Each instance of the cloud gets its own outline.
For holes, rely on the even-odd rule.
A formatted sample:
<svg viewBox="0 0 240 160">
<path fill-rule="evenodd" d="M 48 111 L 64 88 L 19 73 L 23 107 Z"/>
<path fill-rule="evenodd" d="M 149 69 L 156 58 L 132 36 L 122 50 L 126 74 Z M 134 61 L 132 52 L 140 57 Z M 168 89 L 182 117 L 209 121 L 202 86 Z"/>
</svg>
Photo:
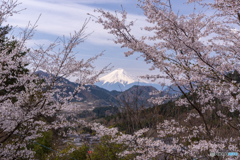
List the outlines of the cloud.
<svg viewBox="0 0 240 160">
<path fill-rule="evenodd" d="M 64 0 L 60 0 L 60 2 L 56 0 L 24 0 L 21 5 L 18 6 L 18 9 L 27 8 L 23 11 L 21 13 L 9 18 L 8 21 L 11 25 L 16 26 L 23 28 L 29 23 L 27 22 L 35 23 L 40 14 L 42 14 L 37 24 L 38 25 L 37 30 L 38 32 L 42 32 L 46 34 L 58 36 L 68 35 L 74 31 L 78 31 L 81 27 L 84 21 L 89 18 L 88 13 L 95 15 L 99 14 L 92 11 L 97 8 L 89 6 L 85 4 L 80 4 L 76 2 L 82 2 L 84 1 L 70 0 L 68 2 L 63 4 Z M 89 37 L 88 42 L 98 45 L 106 45 L 117 46 L 112 41 L 107 39 L 113 39 L 114 37 L 108 33 L 108 31 L 103 29 L 101 25 L 94 22 L 90 21 L 87 26 L 86 33 L 90 33 L 93 31 L 95 32 Z M 143 16 L 132 14 L 128 14 L 129 20 L 137 20 L 136 24 L 132 30 L 134 35 L 145 35 L 142 33 L 147 31 L 141 31 L 138 27 L 146 25 L 145 17 Z M 104 3 L 110 1 L 110 0 L 96 0 L 100 3 Z M 114 4 L 120 1 L 115 0 L 111 0 Z M 95 1 L 91 0 L 88 3 Z M 109 11 L 113 13 L 115 11 Z M 123 0 L 121 1 L 127 1 Z"/>
<path fill-rule="evenodd" d="M 68 0 L 67 3 L 72 3 L 87 4 L 102 4 L 117 3 L 129 3 L 129 1 L 125 0 Z M 42 1 L 54 3 L 66 3 L 66 0 L 42 0 Z"/>
</svg>

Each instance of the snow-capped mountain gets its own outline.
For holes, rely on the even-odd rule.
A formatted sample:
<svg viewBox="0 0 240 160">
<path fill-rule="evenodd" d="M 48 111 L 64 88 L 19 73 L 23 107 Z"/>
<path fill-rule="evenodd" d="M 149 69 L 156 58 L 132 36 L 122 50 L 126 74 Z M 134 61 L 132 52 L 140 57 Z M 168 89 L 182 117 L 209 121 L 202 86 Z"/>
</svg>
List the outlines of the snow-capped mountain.
<svg viewBox="0 0 240 160">
<path fill-rule="evenodd" d="M 103 83 L 103 85 L 107 83 L 111 84 L 120 83 L 125 86 L 126 85 L 136 82 L 139 82 L 148 83 L 148 82 L 137 78 L 131 75 L 122 69 L 120 68 L 118 69 L 117 69 L 105 76 L 100 78 L 100 81 L 104 82 Z"/>
<path fill-rule="evenodd" d="M 124 91 L 130 88 L 135 85 L 146 86 L 152 86 L 158 89 L 158 90 L 162 90 L 162 88 L 160 85 L 156 84 L 152 84 L 146 81 L 139 78 L 135 77 L 128 73 L 124 70 L 121 68 L 119 68 L 104 76 L 99 79 L 101 81 L 94 84 L 102 88 L 106 89 L 110 91 L 114 90 L 119 91 Z"/>
</svg>

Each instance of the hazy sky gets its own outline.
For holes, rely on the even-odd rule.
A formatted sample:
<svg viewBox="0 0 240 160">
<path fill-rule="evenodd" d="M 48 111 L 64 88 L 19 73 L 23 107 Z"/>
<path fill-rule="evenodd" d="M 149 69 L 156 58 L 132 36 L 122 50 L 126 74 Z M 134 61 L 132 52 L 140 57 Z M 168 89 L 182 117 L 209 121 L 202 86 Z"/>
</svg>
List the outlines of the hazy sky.
<svg viewBox="0 0 240 160">
<path fill-rule="evenodd" d="M 58 37 L 67 36 L 72 32 L 80 29 L 85 19 L 89 18 L 88 13 L 95 15 L 99 13 L 94 13 L 93 10 L 99 8 L 113 12 L 116 10 L 121 10 L 121 4 L 128 13 L 129 20 L 137 20 L 133 29 L 132 33 L 138 36 L 145 35 L 143 34 L 147 33 L 138 29 L 146 24 L 142 9 L 136 8 L 137 0 L 17 0 L 22 4 L 18 6 L 18 9 L 22 9 L 26 8 L 26 10 L 21 11 L 20 14 L 14 15 L 13 17 L 9 18 L 7 23 L 21 28 L 26 27 L 29 21 L 34 24 L 40 14 L 41 14 L 36 33 L 32 40 L 28 42 L 28 47 L 33 47 L 37 44 L 48 44 L 53 41 Z M 110 39 L 114 38 L 104 30 L 102 26 L 92 21 L 90 21 L 87 27 L 86 33 L 94 32 L 84 43 L 79 45 L 76 50 L 79 52 L 77 59 L 86 59 L 100 53 L 105 49 L 104 55 L 97 60 L 94 64 L 97 68 L 101 68 L 111 63 L 114 68 L 112 69 L 122 68 L 132 75 L 137 76 L 148 74 L 158 74 L 159 70 L 151 71 L 147 70 L 152 66 L 144 62 L 143 58 L 135 59 L 140 55 L 138 54 L 126 58 L 123 53 L 127 49 L 121 49 L 119 45 L 114 44 Z M 175 10 L 183 13 L 193 11 L 193 6 L 181 5 L 187 1 L 185 0 L 171 0 Z"/>
</svg>

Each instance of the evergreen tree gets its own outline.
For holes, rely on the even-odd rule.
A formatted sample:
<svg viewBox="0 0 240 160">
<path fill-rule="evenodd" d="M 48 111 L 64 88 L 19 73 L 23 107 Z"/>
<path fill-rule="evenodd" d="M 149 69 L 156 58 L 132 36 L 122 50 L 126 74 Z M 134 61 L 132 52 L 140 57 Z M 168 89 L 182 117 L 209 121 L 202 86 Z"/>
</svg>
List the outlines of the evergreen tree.
<svg viewBox="0 0 240 160">
<path fill-rule="evenodd" d="M 8 36 L 9 34 L 12 29 L 13 28 L 8 25 L 6 26 L 0 26 L 0 53 L 3 54 L 9 54 L 17 47 L 18 43 L 18 41 L 13 38 L 15 37 L 12 37 L 12 41 Z M 14 77 L 24 76 L 24 74 L 28 74 L 29 70 L 25 67 L 28 65 L 23 65 L 20 61 L 17 65 L 16 69 L 12 69 L 11 72 L 2 75 L 1 79 L 3 80 L 3 83 L 1 84 L 0 85 L 4 85 L 6 87 L 15 83 L 17 83 L 17 78 Z M 10 92 L 18 92 L 24 89 L 24 86 L 19 86 L 17 87 L 13 87 L 8 91 L 4 89 L 0 90 L 0 96 L 2 96 Z M 19 57 L 25 56 L 26 54 L 26 52 L 22 52 L 20 51 L 12 57 L 12 60 L 14 60 Z M 4 67 L 8 67 L 8 65 L 6 62 L 5 64 L 1 64 L 3 68 Z M 12 100 L 15 101 L 17 100 L 13 98 Z M 2 52 L 5 50 L 7 50 L 7 52 Z M 4 68 L 3 69 L 4 71 Z M 13 77 L 15 78 L 12 78 Z"/>
</svg>

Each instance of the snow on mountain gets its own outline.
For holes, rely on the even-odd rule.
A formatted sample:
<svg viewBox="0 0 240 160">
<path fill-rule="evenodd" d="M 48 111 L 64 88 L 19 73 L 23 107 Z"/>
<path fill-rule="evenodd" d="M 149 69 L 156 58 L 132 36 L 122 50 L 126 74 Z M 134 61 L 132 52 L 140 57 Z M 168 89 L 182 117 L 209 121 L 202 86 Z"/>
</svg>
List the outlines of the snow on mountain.
<svg viewBox="0 0 240 160">
<path fill-rule="evenodd" d="M 117 69 L 110 73 L 105 76 L 101 77 L 99 80 L 103 82 L 103 85 L 107 83 L 112 84 L 119 83 L 123 85 L 123 86 L 133 83 L 137 82 L 148 83 L 148 82 L 138 78 L 131 75 L 122 69 L 120 68 L 118 69 Z"/>
<path fill-rule="evenodd" d="M 101 79 L 98 79 L 101 81 L 94 84 L 109 91 L 114 91 L 112 90 L 121 91 L 119 92 L 124 91 L 134 86 L 134 85 L 145 86 L 150 86 L 154 87 L 158 90 L 162 90 L 164 89 L 161 85 L 157 84 L 150 83 L 144 80 L 138 78 L 131 75 L 125 71 L 123 69 L 119 68 L 108 74 L 107 75 L 100 78 Z"/>
</svg>

